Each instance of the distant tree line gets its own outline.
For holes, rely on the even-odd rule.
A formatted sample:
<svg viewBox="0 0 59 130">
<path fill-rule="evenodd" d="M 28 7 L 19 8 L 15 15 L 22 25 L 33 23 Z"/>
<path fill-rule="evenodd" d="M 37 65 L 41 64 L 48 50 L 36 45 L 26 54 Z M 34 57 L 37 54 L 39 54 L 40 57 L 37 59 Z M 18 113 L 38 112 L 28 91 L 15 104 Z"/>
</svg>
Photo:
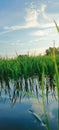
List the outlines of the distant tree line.
<svg viewBox="0 0 59 130">
<path fill-rule="evenodd" d="M 55 55 L 59 55 L 59 47 L 55 48 L 57 47 L 48 47 L 50 48 L 46 49 L 46 55 L 51 55 L 51 54 L 54 50 L 55 54 Z"/>
</svg>

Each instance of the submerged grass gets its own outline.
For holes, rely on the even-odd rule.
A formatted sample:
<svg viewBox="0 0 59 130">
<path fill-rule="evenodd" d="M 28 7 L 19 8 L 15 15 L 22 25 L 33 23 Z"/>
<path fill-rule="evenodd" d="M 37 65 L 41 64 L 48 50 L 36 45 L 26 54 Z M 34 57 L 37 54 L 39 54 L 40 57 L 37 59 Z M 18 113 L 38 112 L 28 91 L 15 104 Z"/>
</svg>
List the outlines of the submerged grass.
<svg viewBox="0 0 59 130">
<path fill-rule="evenodd" d="M 42 98 L 43 106 L 44 114 L 46 122 L 46 126 L 48 130 L 50 130 L 50 126 L 48 118 L 46 109 L 44 99 L 44 80 L 45 76 L 44 73 L 44 69 L 43 67 L 42 78 L 42 84 L 41 82 L 42 88 Z"/>
</svg>

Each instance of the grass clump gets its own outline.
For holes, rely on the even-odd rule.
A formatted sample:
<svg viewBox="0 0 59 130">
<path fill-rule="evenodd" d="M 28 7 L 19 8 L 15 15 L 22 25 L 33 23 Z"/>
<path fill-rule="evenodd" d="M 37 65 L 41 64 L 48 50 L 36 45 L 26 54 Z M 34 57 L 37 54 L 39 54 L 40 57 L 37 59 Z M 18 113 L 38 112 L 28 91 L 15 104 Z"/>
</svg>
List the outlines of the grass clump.
<svg viewBox="0 0 59 130">
<path fill-rule="evenodd" d="M 13 59 L 5 58 L 7 59 L 3 58 L 4 59 L 0 58 L 0 80 L 13 79 L 18 79 L 20 77 L 24 78 L 22 77 L 26 78 L 25 79 L 34 75 L 34 76 L 36 75 L 40 76 L 38 77 L 41 78 L 43 70 L 43 65 L 44 67 L 44 71 L 45 75 L 49 76 L 51 75 L 55 75 L 55 66 L 54 61 L 53 61 L 51 56 L 29 56 L 25 55 L 27 56 L 19 56 Z M 59 68 L 59 56 L 56 56 L 55 60 L 56 59 L 57 68 Z"/>
</svg>

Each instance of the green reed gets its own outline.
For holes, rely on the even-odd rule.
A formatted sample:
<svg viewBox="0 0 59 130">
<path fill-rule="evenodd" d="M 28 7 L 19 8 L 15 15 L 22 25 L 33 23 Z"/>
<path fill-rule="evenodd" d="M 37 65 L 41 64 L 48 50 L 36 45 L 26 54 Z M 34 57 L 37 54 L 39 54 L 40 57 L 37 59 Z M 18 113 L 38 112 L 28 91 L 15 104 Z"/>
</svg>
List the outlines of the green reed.
<svg viewBox="0 0 59 130">
<path fill-rule="evenodd" d="M 49 63 L 48 66 L 46 66 L 46 69 L 48 74 L 48 68 L 49 68 L 49 64 L 51 64 L 51 66 L 50 66 L 51 68 L 50 68 L 50 71 L 53 73 L 52 75 L 53 75 L 54 78 L 52 79 L 55 80 L 56 86 L 57 87 L 57 94 L 58 94 L 58 129 L 59 129 L 59 62 L 58 62 L 59 61 L 58 59 L 59 59 L 58 56 L 56 56 L 56 54 L 55 54 L 55 48 L 53 50 L 51 55 L 51 60 L 52 60 L 52 62 L 49 61 L 48 63 Z M 50 130 L 49 120 L 48 120 L 47 111 L 46 111 L 45 103 L 44 103 L 44 77 L 45 77 L 44 74 L 46 74 L 46 73 L 44 73 L 44 71 L 45 69 L 43 65 L 43 72 L 42 72 L 42 84 L 41 85 L 42 85 L 42 101 L 43 101 L 44 116 L 45 115 L 46 123 L 48 130 Z M 59 28 L 56 22 L 54 21 L 58 32 L 59 34 Z M 43 62 L 44 65 L 44 62 Z M 45 62 L 46 63 L 46 61 Z M 54 67 L 52 68 L 52 67 Z M 47 65 L 47 64 L 46 64 Z M 52 65 L 53 64 L 53 65 Z M 51 76 L 51 75 L 50 75 Z"/>
<path fill-rule="evenodd" d="M 17 57 L 13 59 L 5 58 L 7 59 L 2 58 L 4 59 L 0 58 L 0 80 L 14 79 L 18 79 L 20 77 L 24 77 L 26 79 L 28 77 L 30 77 L 34 75 L 38 75 L 40 80 L 41 77 L 43 68 L 43 62 L 44 64 L 44 69 L 45 75 L 55 75 L 55 71 L 54 67 L 55 69 L 54 62 L 51 57 L 52 56 L 20 56 L 18 57 Z M 56 62 L 58 69 L 59 67 L 59 56 L 57 56 L 56 58 Z"/>
<path fill-rule="evenodd" d="M 44 96 L 44 86 L 45 78 L 44 67 L 44 63 L 43 65 L 42 78 L 41 82 L 42 90 L 42 98 L 43 106 L 44 114 L 46 122 L 47 129 L 50 130 L 50 126 L 48 118 L 46 109 L 45 105 Z"/>
<path fill-rule="evenodd" d="M 54 76 L 57 89 L 58 99 L 58 130 L 59 128 L 59 70 L 58 72 L 59 68 L 59 67 L 57 63 L 56 64 L 56 60 L 55 49 L 53 52 L 54 55 L 53 60 L 55 67 L 55 76 Z M 54 19 L 54 22 L 56 26 L 56 28 L 59 34 L 59 27 Z"/>
</svg>

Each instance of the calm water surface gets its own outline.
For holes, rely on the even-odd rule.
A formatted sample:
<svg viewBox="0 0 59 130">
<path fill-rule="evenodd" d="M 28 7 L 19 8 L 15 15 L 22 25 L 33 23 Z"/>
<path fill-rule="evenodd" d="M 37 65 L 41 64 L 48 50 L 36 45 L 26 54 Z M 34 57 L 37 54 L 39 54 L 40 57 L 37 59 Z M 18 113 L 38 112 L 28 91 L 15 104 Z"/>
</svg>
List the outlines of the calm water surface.
<svg viewBox="0 0 59 130">
<path fill-rule="evenodd" d="M 47 130 L 46 120 L 45 115 L 44 108 L 42 100 L 42 92 L 40 83 L 38 78 L 36 77 L 32 78 L 28 78 L 27 80 L 21 79 L 14 81 L 13 80 L 8 82 L 9 81 L 4 82 L 4 81 L 0 83 L 0 130 Z M 44 103 L 47 116 L 48 122 L 49 120 L 49 125 L 51 130 L 58 130 L 58 102 L 56 88 L 54 83 L 52 82 L 50 83 L 49 79 L 46 79 L 45 77 L 44 92 Z"/>
</svg>

